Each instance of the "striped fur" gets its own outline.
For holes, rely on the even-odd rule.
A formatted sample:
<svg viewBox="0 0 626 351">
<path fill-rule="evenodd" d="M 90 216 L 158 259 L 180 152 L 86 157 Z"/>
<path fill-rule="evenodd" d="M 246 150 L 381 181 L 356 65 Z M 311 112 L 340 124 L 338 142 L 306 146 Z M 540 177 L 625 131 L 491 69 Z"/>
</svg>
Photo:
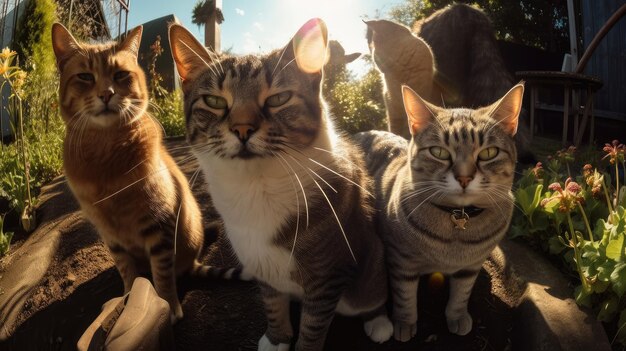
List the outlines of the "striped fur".
<svg viewBox="0 0 626 351">
<path fill-rule="evenodd" d="M 387 296 L 387 280 L 383 262 L 383 247 L 372 226 L 372 197 L 368 195 L 371 183 L 364 166 L 361 152 L 334 130 L 321 97 L 322 69 L 327 42 L 325 25 L 318 19 L 306 23 L 285 48 L 260 56 L 254 55 L 216 59 L 185 28 L 175 25 L 170 28 L 170 42 L 178 70 L 183 79 L 188 138 L 205 176 L 213 202 L 223 219 L 227 235 L 244 269 L 259 281 L 268 319 L 268 330 L 259 342 L 259 350 L 287 350 L 294 334 L 289 319 L 289 297 L 302 300 L 301 321 L 296 350 L 321 350 L 331 321 L 336 311 L 343 314 L 364 316 L 366 333 L 376 342 L 383 342 L 391 336 L 392 328 L 384 307 Z M 271 97 L 285 93 L 291 96 L 278 106 L 272 106 Z M 225 109 L 215 105 L 216 97 L 226 100 Z"/>
<path fill-rule="evenodd" d="M 200 265 L 197 259 L 203 244 L 203 233 L 201 213 L 189 187 L 188 182 L 162 144 L 162 127 L 146 112 L 148 97 L 144 74 L 137 64 L 137 52 L 141 36 L 141 27 L 134 29 L 122 44 L 80 45 L 62 25 L 54 24 L 52 33 L 53 44 L 60 73 L 60 103 L 62 115 L 66 124 L 66 137 L 64 141 L 64 168 L 68 183 L 85 216 L 95 227 L 110 251 L 123 280 L 125 293 L 129 291 L 135 278 L 140 275 L 151 274 L 158 294 L 170 304 L 172 322 L 182 318 L 183 314 L 176 290 L 176 276 L 187 272 L 201 276 L 218 276 L 233 277 L 238 275 L 237 270 L 223 271 Z"/>
<path fill-rule="evenodd" d="M 427 103 L 405 86 L 403 94 L 412 136 L 410 142 L 389 132 L 366 132 L 354 136 L 366 153 L 366 163 L 376 182 L 378 224 L 386 249 L 393 304 L 394 338 L 405 342 L 415 335 L 417 316 L 417 287 L 421 275 L 440 271 L 450 277 L 450 297 L 446 309 L 449 332 L 465 336 L 472 328 L 472 320 L 467 311 L 467 303 L 474 283 L 484 261 L 508 229 L 513 207 L 511 188 L 516 157 L 515 144 L 513 140 L 524 86 L 518 85 L 494 105 L 477 110 L 465 109 L 442 109 Z M 468 221 L 466 230 L 456 229 L 450 218 L 452 213 L 440 207 L 462 208 L 474 205 L 484 210 Z M 499 151 L 493 159 L 480 160 L 481 151 L 495 147 Z M 445 150 L 451 155 L 443 160 L 435 156 L 440 155 L 438 147 Z"/>
</svg>

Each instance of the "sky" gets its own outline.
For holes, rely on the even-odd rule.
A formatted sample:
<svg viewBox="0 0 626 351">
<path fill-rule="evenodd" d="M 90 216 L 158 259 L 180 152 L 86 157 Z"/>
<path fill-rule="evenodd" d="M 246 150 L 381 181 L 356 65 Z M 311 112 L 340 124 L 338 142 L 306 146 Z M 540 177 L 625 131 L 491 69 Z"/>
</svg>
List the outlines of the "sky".
<svg viewBox="0 0 626 351">
<path fill-rule="evenodd" d="M 229 49 L 235 54 L 266 52 L 285 46 L 298 29 L 310 18 L 319 17 L 326 22 L 329 32 L 329 38 L 337 40 L 343 45 L 347 54 L 355 52 L 367 53 L 368 49 L 365 37 L 365 25 L 361 20 L 365 18 L 386 18 L 386 14 L 393 5 L 403 2 L 400 0 L 237 0 L 223 0 L 222 9 L 225 19 L 221 26 L 223 50 Z M 129 28 L 169 14 L 175 14 L 185 27 L 191 31 L 200 42 L 204 42 L 204 28 L 191 23 L 191 11 L 198 0 L 132 0 L 128 20 Z M 359 63 L 353 66 L 358 71 Z"/>
</svg>

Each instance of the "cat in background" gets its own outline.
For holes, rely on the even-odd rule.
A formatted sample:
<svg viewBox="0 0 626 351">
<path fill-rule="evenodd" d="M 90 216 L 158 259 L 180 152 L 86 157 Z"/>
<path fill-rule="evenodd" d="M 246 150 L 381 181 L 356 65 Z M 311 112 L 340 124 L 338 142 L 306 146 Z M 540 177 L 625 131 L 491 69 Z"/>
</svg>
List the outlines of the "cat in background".
<svg viewBox="0 0 626 351">
<path fill-rule="evenodd" d="M 64 170 L 69 185 L 85 216 L 95 227 L 110 251 L 123 281 L 125 294 L 129 291 L 135 278 L 141 274 L 151 273 L 157 293 L 170 304 L 172 323 L 184 316 L 176 291 L 176 276 L 186 272 L 201 275 L 209 275 L 209 267 L 203 266 L 197 261 L 203 242 L 202 216 L 186 179 L 162 144 L 162 128 L 147 112 L 148 95 L 144 73 L 136 61 L 142 34 L 142 26 L 133 29 L 121 43 L 91 44 L 78 43 L 65 27 L 57 23 L 52 26 L 52 42 L 60 76 L 59 98 L 62 116 L 66 126 L 63 154 Z"/>
<path fill-rule="evenodd" d="M 411 135 L 405 126 L 406 116 L 402 102 L 401 85 L 408 85 L 428 102 L 438 106 L 475 108 L 490 105 L 504 95 L 515 83 L 501 55 L 490 19 L 481 10 L 465 4 L 453 4 L 437 11 L 427 18 L 416 22 L 411 29 L 395 22 L 384 20 L 367 21 L 367 38 L 374 61 L 384 79 L 384 95 L 389 123 L 389 130 L 408 139 Z M 534 165 L 534 158 L 528 147 L 530 140 L 530 131 L 525 123 L 519 123 L 515 139 L 520 160 Z"/>
<path fill-rule="evenodd" d="M 326 26 L 322 20 L 312 19 L 305 24 L 285 47 L 265 55 L 220 58 L 209 52 L 181 25 L 170 26 L 170 43 L 179 74 L 183 80 L 184 102 L 188 140 L 204 174 L 215 207 L 223 218 L 226 234 L 244 270 L 259 281 L 269 326 L 259 341 L 258 350 L 288 350 L 294 334 L 289 317 L 289 301 L 293 297 L 302 301 L 302 307 L 296 350 L 322 350 L 334 313 L 363 316 L 365 333 L 375 342 L 385 342 L 394 331 L 386 315 L 387 283 L 382 242 L 374 230 L 370 179 L 365 170 L 362 153 L 335 130 L 321 95 L 322 69 L 325 63 L 328 43 Z"/>
<path fill-rule="evenodd" d="M 357 134 L 355 138 L 366 154 L 367 168 L 374 175 L 376 191 L 377 226 L 385 244 L 393 304 L 394 338 L 400 341 L 408 341 L 416 334 L 418 281 L 421 275 L 439 272 L 450 276 L 450 296 L 445 311 L 449 332 L 465 336 L 472 328 L 472 319 L 466 307 L 474 284 L 483 263 L 508 230 L 513 208 L 513 197 L 511 190 L 516 160 L 515 136 L 523 95 L 523 84 L 518 84 L 492 105 L 476 109 L 457 108 L 449 109 L 441 108 L 427 102 L 405 85 L 402 90 L 411 137 L 410 141 L 389 132 L 375 131 Z"/>
</svg>

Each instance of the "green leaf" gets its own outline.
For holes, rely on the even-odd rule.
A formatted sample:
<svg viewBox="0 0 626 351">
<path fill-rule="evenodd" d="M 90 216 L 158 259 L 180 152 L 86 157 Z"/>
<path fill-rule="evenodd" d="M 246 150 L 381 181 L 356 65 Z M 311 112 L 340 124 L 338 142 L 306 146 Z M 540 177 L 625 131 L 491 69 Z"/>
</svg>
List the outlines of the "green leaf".
<svg viewBox="0 0 626 351">
<path fill-rule="evenodd" d="M 540 184 L 534 184 L 524 188 L 518 188 L 515 193 L 517 202 L 525 215 L 531 217 L 539 205 L 542 196 L 541 192 L 544 186 Z"/>
<path fill-rule="evenodd" d="M 547 216 L 542 212 L 535 212 L 533 215 L 533 227 L 534 231 L 543 231 L 548 230 L 549 226 L 550 228 L 550 223 Z"/>
<path fill-rule="evenodd" d="M 531 206 L 533 211 L 539 206 L 541 199 L 542 196 L 541 193 L 543 189 L 543 185 L 541 184 L 537 184 L 539 185 L 536 185 L 535 189 Z"/>
<path fill-rule="evenodd" d="M 617 261 L 618 260 L 622 257 L 624 245 L 624 237 L 623 235 L 619 235 L 611 240 L 610 240 L 606 248 L 606 256 L 609 258 Z"/>
<path fill-rule="evenodd" d="M 548 239 L 549 247 L 549 252 L 552 254 L 558 254 L 560 253 L 567 247 L 563 241 L 562 237 L 560 236 L 554 236 Z"/>
<path fill-rule="evenodd" d="M 622 297 L 626 289 L 626 263 L 618 263 L 613 271 L 610 276 L 610 281 L 613 283 L 612 288 L 614 292 L 619 296 L 617 297 Z"/>
<path fill-rule="evenodd" d="M 555 213 L 558 209 L 558 207 L 560 200 L 557 198 L 553 198 L 549 200 L 549 201 L 545 203 L 543 207 L 545 212 L 551 214 Z"/>
<path fill-rule="evenodd" d="M 510 238 L 523 237 L 527 236 L 528 234 L 528 232 L 524 226 L 517 225 L 513 225 L 510 227 L 509 234 Z"/>
<path fill-rule="evenodd" d="M 598 273 L 597 275 L 597 279 L 601 281 L 607 282 L 611 281 L 610 280 L 611 275 L 615 268 L 616 263 L 612 260 L 608 260 L 598 267 L 597 268 Z"/>
<path fill-rule="evenodd" d="M 0 256 L 4 256 L 8 251 L 10 247 L 10 243 L 12 239 L 13 235 L 13 232 L 2 232 L 0 227 Z"/>
<path fill-rule="evenodd" d="M 592 287 L 592 291 L 597 294 L 600 294 L 606 291 L 609 286 L 609 282 L 597 280 L 590 286 Z"/>
<path fill-rule="evenodd" d="M 625 207 L 626 207 L 626 186 L 621 186 L 620 189 L 617 203 L 622 206 Z"/>
<path fill-rule="evenodd" d="M 619 304 L 619 300 L 615 296 L 611 296 L 600 304 L 600 309 L 597 317 L 599 321 L 607 322 L 611 322 L 618 310 Z"/>
<path fill-rule="evenodd" d="M 585 289 L 583 289 L 582 285 L 580 285 L 576 287 L 574 292 L 575 296 L 575 300 L 578 305 L 580 305 L 590 307 L 591 305 L 591 301 L 590 297 L 591 297 L 590 293 L 585 291 Z"/>
<path fill-rule="evenodd" d="M 616 340 L 620 342 L 621 344 L 626 345 L 626 309 L 625 309 L 621 311 L 620 316 L 618 323 L 618 331 L 616 337 L 615 335 Z"/>
</svg>

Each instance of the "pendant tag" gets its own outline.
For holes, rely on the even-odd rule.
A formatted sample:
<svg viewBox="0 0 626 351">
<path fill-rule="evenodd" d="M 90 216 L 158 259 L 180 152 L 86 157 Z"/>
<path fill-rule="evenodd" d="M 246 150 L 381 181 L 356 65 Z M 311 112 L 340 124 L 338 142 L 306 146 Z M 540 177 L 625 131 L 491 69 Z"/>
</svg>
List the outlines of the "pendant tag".
<svg viewBox="0 0 626 351">
<path fill-rule="evenodd" d="M 469 220 L 469 216 L 463 209 L 461 210 L 453 210 L 453 212 L 450 217 L 451 221 L 455 225 L 455 229 L 460 229 L 465 230 L 466 228 L 466 224 L 467 224 Z"/>
</svg>

